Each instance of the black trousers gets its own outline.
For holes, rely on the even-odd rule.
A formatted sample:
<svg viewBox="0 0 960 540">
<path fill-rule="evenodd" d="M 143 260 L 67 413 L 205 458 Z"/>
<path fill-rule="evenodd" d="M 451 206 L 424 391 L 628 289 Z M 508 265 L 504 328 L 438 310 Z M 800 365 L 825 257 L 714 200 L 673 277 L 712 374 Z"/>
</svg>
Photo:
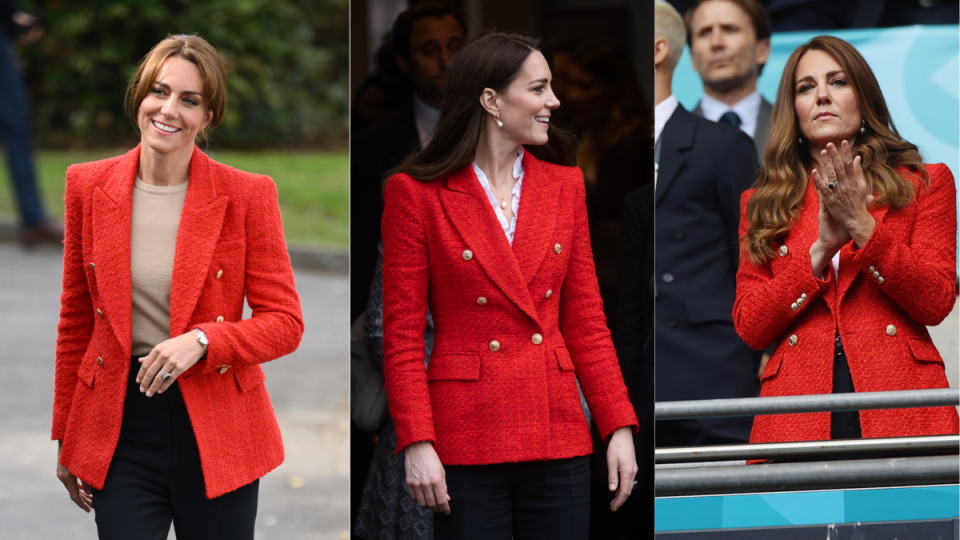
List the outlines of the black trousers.
<svg viewBox="0 0 960 540">
<path fill-rule="evenodd" d="M 831 439 L 847 439 L 862 438 L 859 411 L 835 411 L 831 413 Z M 851 393 L 855 392 L 849 367 L 838 333 L 835 339 L 835 351 L 833 365 L 833 393 Z"/>
<path fill-rule="evenodd" d="M 99 538 L 103 540 L 166 540 L 172 520 L 178 540 L 253 540 L 258 496 L 258 480 L 215 499 L 206 499 L 200 460 L 196 441 L 183 399 L 176 381 L 166 392 L 148 397 L 140 391 L 135 379 L 141 364 L 133 357 L 129 376 L 119 443 L 110 466 L 103 490 L 94 490 L 93 502 Z"/>
<path fill-rule="evenodd" d="M 590 467 L 588 455 L 574 458 L 547 461 L 463 466 L 445 466 L 446 481 L 450 498 L 451 515 L 434 514 L 434 540 L 586 540 L 589 530 L 590 492 Z"/>
</svg>

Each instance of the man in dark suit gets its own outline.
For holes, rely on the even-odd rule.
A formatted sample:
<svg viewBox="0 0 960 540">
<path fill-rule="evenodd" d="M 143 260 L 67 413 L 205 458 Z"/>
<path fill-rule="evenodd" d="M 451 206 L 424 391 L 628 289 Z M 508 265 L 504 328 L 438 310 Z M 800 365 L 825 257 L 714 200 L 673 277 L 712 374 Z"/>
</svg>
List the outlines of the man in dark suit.
<svg viewBox="0 0 960 540">
<path fill-rule="evenodd" d="M 757 90 L 757 81 L 770 53 L 771 24 L 766 11 L 758 0 L 700 0 L 684 15 L 693 66 L 703 81 L 704 97 L 694 110 L 694 114 L 715 122 L 725 123 L 740 129 L 753 139 L 758 159 L 761 163 L 769 134 L 772 106 Z"/>
<path fill-rule="evenodd" d="M 731 315 L 735 294 L 739 248 L 738 231 L 740 194 L 753 183 L 757 170 L 753 144 L 742 131 L 698 117 L 682 109 L 671 92 L 672 75 L 683 47 L 684 28 L 678 14 L 668 3 L 655 3 L 655 159 L 657 166 L 655 197 L 656 241 L 655 284 L 656 401 L 753 397 L 759 395 L 758 365 L 760 356 L 743 343 L 735 331 Z M 658 422 L 656 431 L 657 447 L 747 442 L 753 418 L 742 417 Z"/>
<path fill-rule="evenodd" d="M 400 14 L 394 24 L 393 35 L 397 64 L 409 77 L 414 89 L 413 98 L 402 107 L 371 127 L 354 135 L 351 142 L 351 322 L 355 320 L 366 308 L 368 293 L 377 257 L 377 246 L 380 239 L 380 222 L 383 212 L 382 185 L 386 174 L 410 154 L 421 149 L 429 141 L 439 115 L 439 108 L 446 79 L 447 67 L 465 40 L 465 26 L 459 14 L 442 3 L 423 2 Z"/>
</svg>

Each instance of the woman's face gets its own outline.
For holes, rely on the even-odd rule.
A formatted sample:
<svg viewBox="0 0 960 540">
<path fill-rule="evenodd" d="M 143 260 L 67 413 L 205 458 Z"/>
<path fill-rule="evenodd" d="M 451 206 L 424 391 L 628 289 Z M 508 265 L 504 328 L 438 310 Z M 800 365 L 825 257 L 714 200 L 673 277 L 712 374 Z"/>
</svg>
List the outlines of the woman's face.
<svg viewBox="0 0 960 540">
<path fill-rule="evenodd" d="M 151 89 L 140 105 L 138 113 L 138 125 L 141 132 L 141 143 L 163 155 L 193 144 L 197 135 L 211 120 L 213 112 L 208 110 L 202 96 L 204 82 L 197 66 L 191 62 L 180 57 L 173 57 L 164 62 L 159 71 Z"/>
<path fill-rule="evenodd" d="M 521 144 L 544 145 L 548 140 L 547 132 L 552 110 L 561 105 L 551 86 L 551 72 L 543 54 L 535 50 L 525 60 L 518 75 L 498 101 L 500 108 L 499 114 L 503 127 L 499 128 L 504 136 Z"/>
<path fill-rule="evenodd" d="M 798 62 L 794 78 L 795 108 L 800 130 L 804 138 L 817 147 L 823 147 L 829 142 L 839 143 L 843 140 L 852 140 L 861 126 L 861 117 L 856 94 L 850 82 L 849 76 L 832 56 L 821 50 L 812 50 L 805 53 Z"/>
</svg>

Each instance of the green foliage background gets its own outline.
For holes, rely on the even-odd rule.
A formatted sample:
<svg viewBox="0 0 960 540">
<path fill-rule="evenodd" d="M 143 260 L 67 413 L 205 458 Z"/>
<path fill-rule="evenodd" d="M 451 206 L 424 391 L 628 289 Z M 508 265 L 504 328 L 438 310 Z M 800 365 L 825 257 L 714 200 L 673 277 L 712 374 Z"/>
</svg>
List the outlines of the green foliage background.
<svg viewBox="0 0 960 540">
<path fill-rule="evenodd" d="M 220 51 L 228 70 L 228 113 L 211 138 L 210 148 L 346 148 L 348 119 L 348 0 L 145 0 L 47 0 L 20 3 L 20 9 L 43 16 L 46 32 L 38 42 L 18 47 L 31 100 L 37 146 L 47 148 L 132 147 L 140 138 L 123 112 L 124 89 L 135 66 L 153 45 L 170 34 L 195 33 L 207 39 Z"/>
</svg>

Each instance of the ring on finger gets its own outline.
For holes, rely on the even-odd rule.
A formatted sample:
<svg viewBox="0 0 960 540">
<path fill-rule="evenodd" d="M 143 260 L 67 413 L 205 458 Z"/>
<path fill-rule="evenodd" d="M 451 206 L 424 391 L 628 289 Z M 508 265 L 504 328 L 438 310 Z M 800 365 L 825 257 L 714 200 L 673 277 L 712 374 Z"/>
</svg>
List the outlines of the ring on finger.
<svg viewBox="0 0 960 540">
<path fill-rule="evenodd" d="M 168 381 L 171 377 L 172 375 L 169 373 L 165 373 L 161 371 L 162 372 L 158 372 L 157 376 L 161 378 L 164 382 Z"/>
<path fill-rule="evenodd" d="M 827 184 L 827 185 L 829 189 L 834 190 L 838 184 L 840 182 L 836 181 L 834 181 Z"/>
</svg>

